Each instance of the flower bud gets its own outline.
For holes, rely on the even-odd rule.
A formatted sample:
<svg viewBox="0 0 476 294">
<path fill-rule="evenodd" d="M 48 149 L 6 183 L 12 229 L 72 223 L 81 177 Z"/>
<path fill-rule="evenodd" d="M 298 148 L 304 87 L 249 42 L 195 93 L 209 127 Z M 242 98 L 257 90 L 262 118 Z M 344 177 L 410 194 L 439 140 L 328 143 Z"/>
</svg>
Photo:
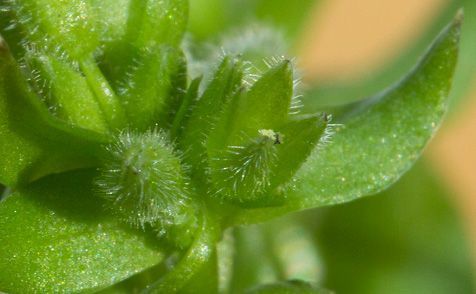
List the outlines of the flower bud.
<svg viewBox="0 0 476 294">
<path fill-rule="evenodd" d="M 196 224 L 196 212 L 193 201 L 190 197 L 191 193 L 179 158 L 176 154 L 163 133 L 155 131 L 151 131 L 142 134 L 124 133 L 119 136 L 116 143 L 108 147 L 109 157 L 100 170 L 100 175 L 96 182 L 99 194 L 107 200 L 110 209 L 117 215 L 125 221 L 136 227 L 152 226 L 160 236 L 180 247 L 185 247 L 192 239 L 194 228 Z"/>
</svg>

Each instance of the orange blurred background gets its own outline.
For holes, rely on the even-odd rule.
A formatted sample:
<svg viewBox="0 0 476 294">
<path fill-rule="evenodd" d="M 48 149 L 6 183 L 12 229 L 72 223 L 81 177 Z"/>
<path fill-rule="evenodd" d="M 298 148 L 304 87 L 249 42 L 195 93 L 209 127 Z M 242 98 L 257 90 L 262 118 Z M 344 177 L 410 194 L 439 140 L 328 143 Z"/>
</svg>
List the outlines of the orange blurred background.
<svg viewBox="0 0 476 294">
<path fill-rule="evenodd" d="M 302 66 L 310 79 L 324 81 L 353 81 L 367 72 L 377 70 L 415 40 L 431 24 L 431 20 L 437 16 L 449 2 L 445 0 L 358 0 L 328 0 L 315 11 L 307 30 L 303 34 L 298 49 L 300 58 L 306 61 Z M 424 156 L 429 159 L 447 186 L 453 191 L 451 200 L 459 210 L 465 225 L 473 250 L 474 264 L 476 269 L 476 135 L 476 79 L 474 79 L 468 95 L 458 110 L 457 114 L 448 119 L 436 137 L 431 143 Z"/>
</svg>

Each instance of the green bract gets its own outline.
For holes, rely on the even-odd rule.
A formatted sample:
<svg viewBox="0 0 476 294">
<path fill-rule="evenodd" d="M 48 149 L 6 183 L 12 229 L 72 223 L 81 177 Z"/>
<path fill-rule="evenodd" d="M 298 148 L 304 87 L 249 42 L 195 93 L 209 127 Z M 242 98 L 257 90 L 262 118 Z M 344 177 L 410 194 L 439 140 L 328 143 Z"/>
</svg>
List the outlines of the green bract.
<svg viewBox="0 0 476 294">
<path fill-rule="evenodd" d="M 210 62 L 210 55 L 201 60 L 191 60 L 198 52 L 182 52 L 182 43 L 187 21 L 187 1 L 181 1 L 5 0 L 1 10 L 2 37 L 0 41 L 0 181 L 12 191 L 0 204 L 0 244 L 6 244 L 0 252 L 0 290 L 16 293 L 30 292 L 139 291 L 167 293 L 200 289 L 204 292 L 226 291 L 217 279 L 202 278 L 208 275 L 215 276 L 226 267 L 216 246 L 224 230 L 231 226 L 266 220 L 286 212 L 345 202 L 383 190 L 398 179 L 415 161 L 441 122 L 446 106 L 457 55 L 461 16 L 445 29 L 416 68 L 400 82 L 375 97 L 336 109 L 334 118 L 328 113 L 300 113 L 301 101 L 295 67 L 289 59 L 273 56 L 262 64 L 249 65 L 261 57 L 255 45 L 238 47 L 244 52 L 224 52 L 220 57 L 199 68 L 211 70 L 197 77 L 186 65 Z M 282 282 L 253 289 L 250 293 L 300 292 L 321 293 L 304 282 Z"/>
</svg>

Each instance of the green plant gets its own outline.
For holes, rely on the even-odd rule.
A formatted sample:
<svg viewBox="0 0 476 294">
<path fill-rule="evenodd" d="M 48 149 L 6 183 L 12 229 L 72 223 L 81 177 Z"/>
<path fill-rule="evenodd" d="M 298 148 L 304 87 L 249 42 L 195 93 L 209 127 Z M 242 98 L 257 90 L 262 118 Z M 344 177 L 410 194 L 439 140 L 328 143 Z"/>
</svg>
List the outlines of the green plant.
<svg viewBox="0 0 476 294">
<path fill-rule="evenodd" d="M 0 22 L 3 28 L 0 46 L 0 168 L 0 180 L 7 188 L 7 197 L 0 203 L 0 289 L 9 292 L 91 292 L 98 291 L 195 292 L 217 292 L 228 265 L 226 255 L 216 247 L 227 228 L 264 221 L 290 212 L 345 202 L 384 190 L 412 166 L 440 124 L 448 103 L 448 96 L 457 59 L 461 14 L 442 32 L 417 67 L 398 83 L 382 93 L 365 100 L 332 108 L 333 117 L 320 111 L 304 114 L 297 71 L 291 59 L 266 55 L 276 48 L 267 45 L 280 42 L 273 36 L 248 42 L 229 40 L 223 54 L 213 50 L 203 51 L 188 40 L 184 46 L 182 42 L 186 28 L 188 3 L 184 0 L 151 1 L 90 1 L 4 0 Z M 306 283 L 295 280 L 253 288 L 251 292 L 301 291 L 319 292 Z"/>
</svg>

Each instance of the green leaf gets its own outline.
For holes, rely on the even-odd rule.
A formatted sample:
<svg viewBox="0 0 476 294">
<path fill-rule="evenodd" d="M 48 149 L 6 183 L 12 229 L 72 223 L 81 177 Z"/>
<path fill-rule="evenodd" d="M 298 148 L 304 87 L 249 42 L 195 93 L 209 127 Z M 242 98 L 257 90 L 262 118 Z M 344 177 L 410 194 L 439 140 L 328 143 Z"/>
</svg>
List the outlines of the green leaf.
<svg viewBox="0 0 476 294">
<path fill-rule="evenodd" d="M 295 121 L 288 124 L 293 88 L 292 71 L 290 61 L 283 61 L 266 72 L 259 80 L 254 83 L 249 91 L 243 90 L 235 94 L 224 110 L 208 140 L 209 172 L 213 185 L 211 193 L 240 205 L 253 206 L 275 205 L 282 203 L 283 197 L 276 197 L 272 190 L 289 179 L 312 149 L 317 142 L 324 128 L 319 128 L 316 120 L 304 120 L 299 123 Z M 281 128 L 289 138 L 289 144 L 282 144 Z M 293 139 L 293 131 L 297 132 L 297 139 Z M 303 126 L 307 129 L 295 129 Z M 302 153 L 295 156 L 296 151 Z M 292 149 L 292 153 L 287 154 Z"/>
<path fill-rule="evenodd" d="M 48 177 L 19 190 L 0 203 L 0 241 L 2 248 L 0 255 L 0 290 L 8 292 L 72 292 L 98 290 L 113 284 L 160 262 L 164 258 L 159 248 L 151 247 L 144 234 L 124 227 L 102 209 L 104 202 L 93 196 L 91 183 L 95 173 L 91 170 L 81 170 Z"/>
<path fill-rule="evenodd" d="M 134 0 L 117 2 L 87 0 L 62 1 L 26 0 L 13 0 L 1 11 L 6 10 L 3 22 L 11 22 L 15 24 L 14 31 L 4 30 L 8 41 L 14 45 L 15 57 L 19 60 L 30 47 L 68 62 L 83 74 L 101 109 L 112 131 L 126 127 L 127 121 L 132 128 L 144 130 L 153 123 L 165 124 L 157 118 L 168 116 L 175 97 L 171 94 L 180 85 L 174 84 L 178 74 L 184 75 L 181 71 L 182 60 L 179 46 L 184 33 L 187 20 L 188 2 L 184 0 L 176 1 L 159 1 L 155 0 L 141 1 Z M 69 85 L 59 84 L 63 88 Z M 104 14 L 111 18 L 104 19 Z M 23 38 L 18 40 L 20 34 Z"/>
<path fill-rule="evenodd" d="M 385 92 L 361 103 L 342 119 L 343 125 L 336 128 L 330 143 L 321 150 L 316 150 L 296 174 L 294 184 L 288 192 L 301 203 L 297 207 L 306 208 L 345 202 L 367 195 L 374 194 L 386 188 L 393 183 L 412 166 L 440 124 L 447 109 L 449 93 L 457 59 L 460 30 L 462 15 L 458 15 L 454 22 L 442 33 L 417 68 L 398 84 Z"/>
<path fill-rule="evenodd" d="M 196 103 L 193 109 L 187 124 L 184 129 L 182 143 L 186 148 L 195 144 L 197 139 L 205 140 L 211 132 L 210 128 L 216 124 L 218 119 L 217 114 L 221 113 L 225 105 L 241 85 L 242 74 L 241 63 L 232 57 L 225 56 L 215 73 L 213 78 L 200 98 Z"/>
<path fill-rule="evenodd" d="M 230 138 L 232 138 L 231 143 L 234 144 L 233 135 L 247 135 L 251 137 L 260 129 L 275 129 L 282 125 L 287 119 L 290 108 L 293 91 L 293 83 L 292 66 L 289 61 L 283 61 L 282 63 L 272 68 L 261 77 L 252 87 L 247 94 L 240 97 L 241 99 L 237 102 L 237 106 L 233 122 L 234 126 L 231 130 Z"/>
<path fill-rule="evenodd" d="M 329 142 L 315 149 L 295 175 L 292 184 L 288 186 L 288 204 L 282 207 L 241 211 L 234 222 L 243 223 L 254 222 L 295 210 L 342 203 L 364 196 L 378 193 L 397 181 L 416 161 L 440 124 L 447 109 L 449 92 L 457 59 L 460 30 L 462 15 L 458 15 L 454 22 L 442 32 L 429 51 L 414 70 L 398 84 L 379 95 L 364 101 L 341 118 L 343 123 L 334 127 L 334 134 Z"/>
<path fill-rule="evenodd" d="M 380 293 L 436 293 L 440 294 L 455 293 L 475 293 L 475 288 L 471 260 L 471 246 L 458 210 L 454 203 L 454 195 L 441 184 L 441 179 L 434 174 L 427 162 L 419 162 L 394 186 L 380 194 L 353 202 L 326 208 L 319 208 L 288 215 L 263 224 L 235 229 L 235 264 L 231 293 L 242 293 L 244 288 L 276 280 L 297 279 L 313 281 L 338 293 L 357 293 L 361 294 Z M 284 273 L 276 275 L 282 268 Z M 280 263 L 275 261 L 289 261 Z"/>
<path fill-rule="evenodd" d="M 55 0 L 10 0 L 3 9 L 6 13 L 4 22 L 10 21 L 13 25 L 11 29 L 15 29 L 15 34 L 19 34 L 42 48 L 45 46 L 60 55 L 64 54 L 69 55 L 74 60 L 80 60 L 87 57 L 96 50 L 101 43 L 118 43 L 124 41 L 137 48 L 146 48 L 161 44 L 178 45 L 184 33 L 187 20 L 188 6 L 187 1 L 179 0 L 158 1 L 154 0 L 143 1 L 129 0 L 114 1 L 78 0 L 67 1 Z"/>
<path fill-rule="evenodd" d="M 12 57 L 4 41 L 0 38 L 0 150 L 2 155 L 0 159 L 0 182 L 8 186 L 14 186 L 21 182 L 32 180 L 53 172 L 57 172 L 74 168 L 95 165 L 102 154 L 99 145 L 108 139 L 94 132 L 69 126 L 53 117 L 35 95 L 28 90 L 28 86 Z"/>
<path fill-rule="evenodd" d="M 157 265 L 130 277 L 124 280 L 109 287 L 96 292 L 94 293 L 103 294 L 118 294 L 139 293 L 145 289 L 149 285 L 156 281 L 167 272 L 167 264 L 163 262 Z"/>
<path fill-rule="evenodd" d="M 125 35 L 128 28 L 129 10 L 133 10 L 132 4 L 136 0 L 87 0 L 92 7 L 92 11 L 97 18 L 96 29 L 100 32 L 101 40 L 104 43 L 105 47 L 116 45 L 122 38 Z"/>
</svg>

